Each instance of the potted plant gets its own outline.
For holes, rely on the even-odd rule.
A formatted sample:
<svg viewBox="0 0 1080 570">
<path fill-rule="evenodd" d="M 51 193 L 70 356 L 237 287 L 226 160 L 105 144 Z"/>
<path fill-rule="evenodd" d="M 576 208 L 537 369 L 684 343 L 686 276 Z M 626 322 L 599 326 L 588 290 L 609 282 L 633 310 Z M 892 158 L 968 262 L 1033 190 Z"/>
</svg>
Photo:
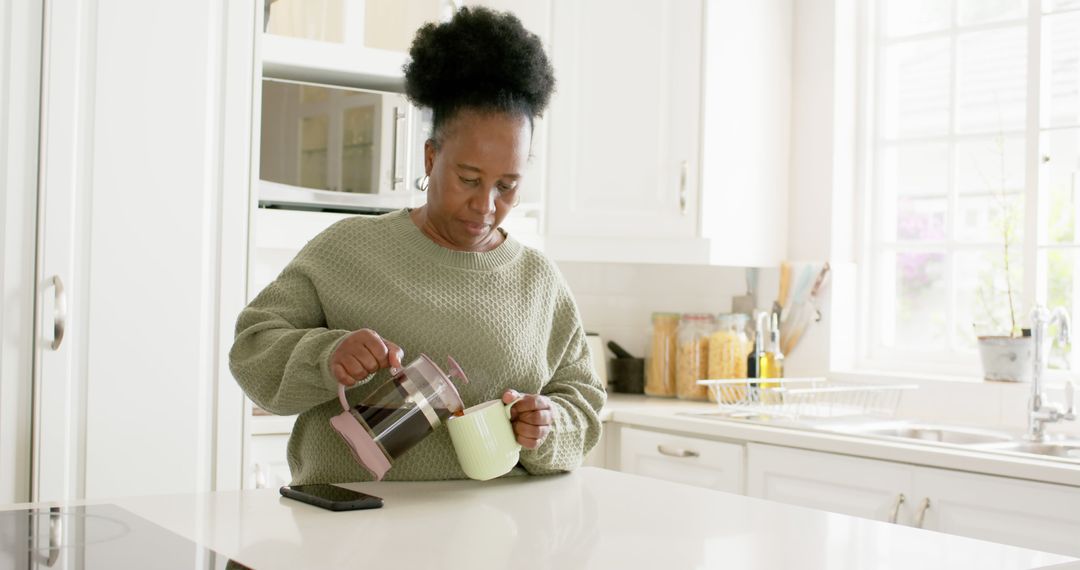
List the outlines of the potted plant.
<svg viewBox="0 0 1080 570">
<path fill-rule="evenodd" d="M 1034 356 L 1033 339 L 1021 329 L 1017 320 L 1018 309 L 1011 263 L 1011 253 L 1015 244 L 1017 227 L 1020 222 L 1018 209 L 1008 196 L 1006 182 L 1004 138 L 1000 133 L 994 138 L 1000 166 L 998 175 L 993 182 L 984 174 L 980 173 L 997 200 L 998 219 L 992 221 L 1001 240 L 1001 252 L 1000 263 L 994 263 L 989 271 L 983 275 L 979 293 L 981 308 L 987 322 L 975 324 L 975 330 L 985 381 L 1030 382 Z M 1007 305 L 1007 319 L 1001 317 L 1000 302 Z"/>
</svg>

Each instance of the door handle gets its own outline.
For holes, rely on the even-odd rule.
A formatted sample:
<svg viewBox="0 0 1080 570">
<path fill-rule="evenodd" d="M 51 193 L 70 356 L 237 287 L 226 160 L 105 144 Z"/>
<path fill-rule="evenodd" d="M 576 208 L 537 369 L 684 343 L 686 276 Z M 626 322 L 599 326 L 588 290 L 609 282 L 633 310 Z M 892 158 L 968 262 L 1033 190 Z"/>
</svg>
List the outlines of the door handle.
<svg viewBox="0 0 1080 570">
<path fill-rule="evenodd" d="M 898 519 L 898 516 L 901 505 L 905 502 L 906 498 L 904 494 L 902 493 L 897 495 L 896 499 L 891 510 L 891 513 L 888 520 L 889 523 L 896 524 Z"/>
<path fill-rule="evenodd" d="M 697 457 L 701 454 L 695 451 L 681 448 L 674 448 L 661 444 L 657 446 L 657 451 L 662 454 L 668 456 L 682 458 L 688 458 Z"/>
<path fill-rule="evenodd" d="M 404 160 L 399 156 L 402 152 L 403 143 L 402 145 L 404 127 L 403 124 L 406 117 L 405 111 L 398 107 L 394 107 L 392 150 L 391 181 L 391 190 L 397 190 L 399 185 L 405 182 L 405 176 L 400 171 Z"/>
<path fill-rule="evenodd" d="M 679 202 L 680 212 L 682 215 L 686 215 L 688 206 L 687 193 L 688 161 L 683 160 L 680 165 L 679 192 Z"/>
<path fill-rule="evenodd" d="M 57 351 L 61 345 L 64 338 L 67 314 L 66 301 L 66 294 L 62 279 L 57 275 L 53 275 L 49 282 L 54 289 L 53 336 L 50 346 L 52 350 Z"/>
<path fill-rule="evenodd" d="M 916 527 L 921 528 L 923 527 L 925 517 L 926 513 L 931 507 L 931 502 L 928 496 L 920 505 L 916 518 Z"/>
</svg>

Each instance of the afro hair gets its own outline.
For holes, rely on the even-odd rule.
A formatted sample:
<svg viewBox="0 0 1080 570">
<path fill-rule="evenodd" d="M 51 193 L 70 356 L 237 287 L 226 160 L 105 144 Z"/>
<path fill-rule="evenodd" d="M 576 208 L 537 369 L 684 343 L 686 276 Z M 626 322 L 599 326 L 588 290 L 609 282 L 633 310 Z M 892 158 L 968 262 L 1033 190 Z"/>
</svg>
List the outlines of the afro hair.
<svg viewBox="0 0 1080 570">
<path fill-rule="evenodd" d="M 479 7 L 466 7 L 459 10 L 448 23 L 427 23 L 418 30 L 409 51 L 411 61 L 404 66 L 406 96 L 417 105 L 433 109 L 433 130 L 438 134 L 441 125 L 462 109 L 518 113 L 524 114 L 531 121 L 541 115 L 549 101 L 555 86 L 554 72 L 538 36 L 526 30 L 516 15 Z"/>
</svg>

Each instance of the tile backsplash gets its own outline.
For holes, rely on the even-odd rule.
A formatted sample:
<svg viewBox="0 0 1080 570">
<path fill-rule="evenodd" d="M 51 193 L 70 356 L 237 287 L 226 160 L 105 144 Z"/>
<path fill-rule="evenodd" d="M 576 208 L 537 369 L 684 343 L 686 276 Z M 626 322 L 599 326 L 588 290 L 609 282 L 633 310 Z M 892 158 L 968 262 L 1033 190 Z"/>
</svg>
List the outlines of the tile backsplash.
<svg viewBox="0 0 1080 570">
<path fill-rule="evenodd" d="M 586 329 L 600 334 L 604 341 L 614 340 L 636 356 L 644 357 L 651 329 L 651 312 L 700 312 L 717 313 L 730 311 L 732 297 L 746 293 L 744 268 L 727 267 L 614 263 L 560 262 L 559 266 L 575 297 Z"/>
</svg>

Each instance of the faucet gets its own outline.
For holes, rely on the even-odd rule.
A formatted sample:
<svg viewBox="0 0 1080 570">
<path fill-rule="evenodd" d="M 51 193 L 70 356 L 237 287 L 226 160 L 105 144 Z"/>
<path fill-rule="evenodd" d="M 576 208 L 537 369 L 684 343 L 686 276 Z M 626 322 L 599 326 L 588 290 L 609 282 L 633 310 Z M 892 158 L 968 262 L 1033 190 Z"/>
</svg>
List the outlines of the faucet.
<svg viewBox="0 0 1080 570">
<path fill-rule="evenodd" d="M 1060 326 L 1056 340 L 1062 345 L 1070 343 L 1070 324 L 1068 314 L 1064 308 L 1058 307 L 1052 313 L 1044 307 L 1036 305 L 1031 314 L 1034 355 L 1034 365 L 1031 381 L 1031 394 L 1029 402 L 1029 423 L 1026 438 L 1032 441 L 1043 441 L 1045 437 L 1044 428 L 1045 424 L 1066 420 L 1071 421 L 1077 418 L 1074 403 L 1074 388 L 1071 380 L 1067 382 L 1065 388 L 1066 406 L 1064 410 L 1057 404 L 1045 403 L 1046 397 L 1043 391 L 1043 374 L 1046 354 L 1044 338 L 1050 325 L 1056 322 Z"/>
</svg>

